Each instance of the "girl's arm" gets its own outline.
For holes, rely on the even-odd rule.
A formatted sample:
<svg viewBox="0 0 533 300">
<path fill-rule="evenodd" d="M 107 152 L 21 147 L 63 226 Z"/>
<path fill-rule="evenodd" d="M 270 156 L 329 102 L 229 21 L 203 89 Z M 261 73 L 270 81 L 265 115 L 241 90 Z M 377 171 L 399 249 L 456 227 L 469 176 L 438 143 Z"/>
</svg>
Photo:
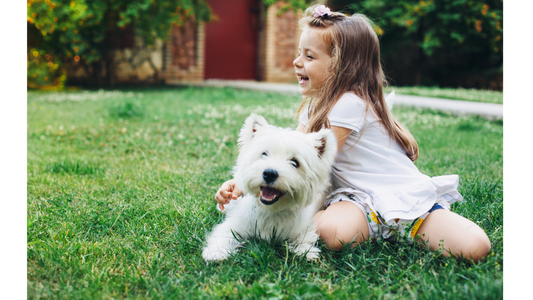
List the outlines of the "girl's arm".
<svg viewBox="0 0 533 300">
<path fill-rule="evenodd" d="M 339 153 L 346 141 L 348 137 L 352 130 L 346 128 L 334 126 L 331 126 L 331 129 L 335 135 L 337 139 L 337 154 Z M 307 133 L 307 129 L 301 122 L 297 127 L 296 131 Z"/>
</svg>

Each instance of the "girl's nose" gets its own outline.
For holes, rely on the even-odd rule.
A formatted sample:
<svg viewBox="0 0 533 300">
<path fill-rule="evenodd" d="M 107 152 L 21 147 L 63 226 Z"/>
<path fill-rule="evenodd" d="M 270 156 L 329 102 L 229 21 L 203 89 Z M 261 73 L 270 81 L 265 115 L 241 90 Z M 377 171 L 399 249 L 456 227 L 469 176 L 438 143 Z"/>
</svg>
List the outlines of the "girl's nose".
<svg viewBox="0 0 533 300">
<path fill-rule="evenodd" d="M 301 68 L 302 66 L 302 65 L 299 59 L 301 57 L 299 56 L 293 61 L 293 65 L 296 67 Z"/>
</svg>

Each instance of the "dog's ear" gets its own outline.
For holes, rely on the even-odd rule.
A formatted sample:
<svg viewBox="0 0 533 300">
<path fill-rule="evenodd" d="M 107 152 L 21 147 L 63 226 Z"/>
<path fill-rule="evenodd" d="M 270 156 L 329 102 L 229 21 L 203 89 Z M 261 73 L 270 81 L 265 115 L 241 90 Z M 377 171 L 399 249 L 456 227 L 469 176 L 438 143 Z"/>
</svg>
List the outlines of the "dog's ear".
<svg viewBox="0 0 533 300">
<path fill-rule="evenodd" d="M 241 147 L 249 143 L 253 138 L 256 132 L 264 128 L 270 124 L 261 116 L 253 113 L 246 119 L 240 133 L 238 142 L 240 147 Z"/>
<path fill-rule="evenodd" d="M 314 141 L 318 156 L 323 159 L 332 160 L 337 152 L 337 141 L 333 132 L 329 129 L 321 129 L 320 131 L 313 133 L 308 134 Z"/>
</svg>

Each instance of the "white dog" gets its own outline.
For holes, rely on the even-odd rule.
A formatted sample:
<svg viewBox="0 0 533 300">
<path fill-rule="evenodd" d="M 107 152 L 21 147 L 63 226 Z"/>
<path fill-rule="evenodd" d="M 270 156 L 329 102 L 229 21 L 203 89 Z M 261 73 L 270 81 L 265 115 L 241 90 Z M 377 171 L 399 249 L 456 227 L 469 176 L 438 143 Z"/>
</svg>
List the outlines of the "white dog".
<svg viewBox="0 0 533 300">
<path fill-rule="evenodd" d="M 203 249 L 202 256 L 206 261 L 226 259 L 231 253 L 235 253 L 243 240 L 234 237 L 247 238 L 256 234 L 260 237 L 267 240 L 271 237 L 274 229 L 278 237 L 290 240 L 290 250 L 297 254 L 306 254 L 307 260 L 317 259 L 320 251 L 315 245 L 318 237 L 313 219 L 318 207 L 313 203 L 317 194 L 323 192 L 329 180 L 330 169 L 336 153 L 336 138 L 330 129 L 324 129 L 315 133 L 305 134 L 293 130 L 276 127 L 268 124 L 264 118 L 253 113 L 245 122 L 239 136 L 239 154 L 234 171 L 234 176 L 237 186 L 243 191 L 244 196 L 225 205 L 223 211 L 226 215 L 225 221 L 215 227 L 207 239 L 207 246 Z"/>
</svg>

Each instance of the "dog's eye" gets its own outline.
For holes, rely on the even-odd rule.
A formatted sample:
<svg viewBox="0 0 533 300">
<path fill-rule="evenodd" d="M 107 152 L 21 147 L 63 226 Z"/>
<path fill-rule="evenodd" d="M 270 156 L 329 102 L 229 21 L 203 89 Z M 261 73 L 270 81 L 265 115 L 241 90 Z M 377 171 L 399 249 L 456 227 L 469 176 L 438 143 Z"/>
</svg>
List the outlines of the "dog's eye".
<svg viewBox="0 0 533 300">
<path fill-rule="evenodd" d="M 298 168 L 299 166 L 299 162 L 295 159 L 291 159 L 291 162 L 295 168 Z"/>
<path fill-rule="evenodd" d="M 267 152 L 263 152 L 262 155 L 263 156 L 268 156 Z"/>
</svg>

